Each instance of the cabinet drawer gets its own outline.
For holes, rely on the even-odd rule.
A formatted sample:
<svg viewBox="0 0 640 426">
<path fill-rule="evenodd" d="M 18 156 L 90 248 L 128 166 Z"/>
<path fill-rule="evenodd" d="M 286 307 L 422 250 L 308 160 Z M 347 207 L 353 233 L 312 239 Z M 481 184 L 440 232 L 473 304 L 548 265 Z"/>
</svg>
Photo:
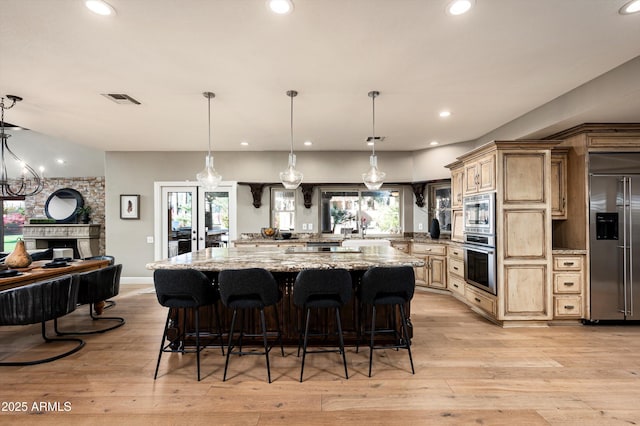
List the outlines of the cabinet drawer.
<svg viewBox="0 0 640 426">
<path fill-rule="evenodd" d="M 573 318 L 582 318 L 582 296 L 562 296 L 554 296 L 554 317 Z"/>
<path fill-rule="evenodd" d="M 461 296 L 464 296 L 465 292 L 465 284 L 464 280 L 460 278 L 455 276 L 450 276 L 449 280 L 447 285 L 449 290 L 453 293 L 455 293 Z"/>
<path fill-rule="evenodd" d="M 464 263 L 462 260 L 455 258 L 451 257 L 453 258 L 449 258 L 448 270 L 450 274 L 452 274 L 462 278 L 464 277 Z"/>
<path fill-rule="evenodd" d="M 494 316 L 495 316 L 496 308 L 495 299 L 491 297 L 481 293 L 481 291 L 476 289 L 472 286 L 465 284 L 465 299 L 472 305 L 478 307 Z"/>
<path fill-rule="evenodd" d="M 554 293 L 565 294 L 569 294 L 573 293 L 577 294 L 581 293 L 582 289 L 582 273 L 563 273 L 553 272 Z"/>
<path fill-rule="evenodd" d="M 439 255 L 446 256 L 446 245 L 442 244 L 431 244 L 413 243 L 411 249 L 413 254 Z"/>
<path fill-rule="evenodd" d="M 448 246 L 448 252 L 449 256 L 460 259 L 464 259 L 464 252 L 463 248 L 459 247 Z"/>
<path fill-rule="evenodd" d="M 552 269 L 559 271 L 581 271 L 583 268 L 583 256 L 554 256 L 553 259 L 554 264 Z"/>
<path fill-rule="evenodd" d="M 400 252 L 408 253 L 409 251 L 409 244 L 407 243 L 392 243 L 391 246 L 397 250 L 402 251 Z"/>
</svg>

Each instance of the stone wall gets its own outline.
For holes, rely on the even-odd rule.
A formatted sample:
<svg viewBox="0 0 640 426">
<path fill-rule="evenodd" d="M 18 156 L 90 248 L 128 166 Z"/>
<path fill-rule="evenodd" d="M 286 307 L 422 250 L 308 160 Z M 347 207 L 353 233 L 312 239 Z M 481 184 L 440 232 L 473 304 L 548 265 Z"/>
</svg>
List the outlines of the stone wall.
<svg viewBox="0 0 640 426">
<path fill-rule="evenodd" d="M 92 210 L 90 217 L 90 224 L 100 224 L 100 254 L 105 254 L 105 177 L 80 177 L 78 178 L 45 178 L 44 185 L 44 189 L 39 194 L 25 199 L 25 212 L 27 220 L 30 218 L 47 218 L 44 209 L 47 199 L 54 191 L 64 188 L 69 188 L 77 190 L 83 197 L 85 206 L 90 206 Z"/>
</svg>

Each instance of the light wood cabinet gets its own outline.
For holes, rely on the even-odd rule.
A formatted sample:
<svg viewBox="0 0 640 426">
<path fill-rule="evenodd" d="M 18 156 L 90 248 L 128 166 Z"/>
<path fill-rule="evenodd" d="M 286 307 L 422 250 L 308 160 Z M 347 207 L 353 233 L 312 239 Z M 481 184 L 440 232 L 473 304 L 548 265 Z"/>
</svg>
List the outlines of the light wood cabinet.
<svg viewBox="0 0 640 426">
<path fill-rule="evenodd" d="M 488 192 L 496 189 L 496 155 L 494 151 L 464 165 L 464 195 L 474 194 L 480 192 Z"/>
<path fill-rule="evenodd" d="M 551 183 L 551 209 L 552 219 L 567 219 L 567 156 L 566 151 L 556 152 L 552 151 L 551 160 L 551 173 L 550 177 Z"/>
<path fill-rule="evenodd" d="M 418 243 L 414 242 L 411 246 L 411 255 L 423 259 L 426 264 L 422 267 L 418 267 L 414 268 L 417 285 L 438 289 L 446 289 L 447 285 L 446 274 L 447 274 L 446 263 L 446 245 L 442 244 L 438 244 Z"/>
<path fill-rule="evenodd" d="M 488 293 L 482 291 L 477 289 L 469 284 L 465 284 L 465 299 L 470 305 L 480 309 L 492 317 L 496 317 L 496 298 Z"/>
<path fill-rule="evenodd" d="M 462 247 L 450 245 L 447 250 L 447 287 L 455 296 L 464 297 L 465 282 L 464 277 L 464 252 Z"/>
<path fill-rule="evenodd" d="M 464 176 L 464 169 L 462 163 L 458 163 L 460 165 L 451 167 L 451 192 L 452 196 L 451 203 L 451 209 L 462 209 L 463 205 L 463 198 Z"/>
<path fill-rule="evenodd" d="M 567 255 L 553 254 L 553 281 L 554 319 L 580 319 L 584 317 L 585 308 L 584 304 L 585 272 L 584 268 L 585 256 L 581 255 Z"/>
<path fill-rule="evenodd" d="M 391 246 L 397 250 L 408 254 L 410 251 L 410 246 L 409 242 L 405 241 L 391 241 Z"/>
<path fill-rule="evenodd" d="M 463 215 L 463 211 L 460 209 L 456 210 L 452 210 L 451 214 L 452 222 L 451 241 L 464 242 L 464 232 Z"/>
</svg>

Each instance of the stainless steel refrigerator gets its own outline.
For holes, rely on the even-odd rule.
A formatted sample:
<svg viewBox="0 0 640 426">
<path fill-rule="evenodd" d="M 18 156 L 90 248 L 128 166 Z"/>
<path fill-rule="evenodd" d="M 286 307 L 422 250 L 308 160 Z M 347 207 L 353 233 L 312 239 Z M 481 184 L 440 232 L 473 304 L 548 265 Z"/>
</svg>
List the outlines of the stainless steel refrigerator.
<svg viewBox="0 0 640 426">
<path fill-rule="evenodd" d="M 589 157 L 590 199 L 590 274 L 591 320 L 640 320 L 640 153 L 591 153 Z"/>
</svg>

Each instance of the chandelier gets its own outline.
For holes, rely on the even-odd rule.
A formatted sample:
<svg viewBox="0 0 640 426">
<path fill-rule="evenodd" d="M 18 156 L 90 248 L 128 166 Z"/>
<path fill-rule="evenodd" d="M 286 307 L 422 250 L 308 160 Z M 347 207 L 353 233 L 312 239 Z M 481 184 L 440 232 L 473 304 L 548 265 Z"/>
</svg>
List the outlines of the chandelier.
<svg viewBox="0 0 640 426">
<path fill-rule="evenodd" d="M 196 177 L 199 183 L 207 190 L 212 190 L 216 188 L 222 180 L 222 176 L 214 169 L 214 158 L 211 154 L 211 99 L 215 97 L 215 94 L 211 92 L 203 92 L 203 96 L 208 99 L 208 127 L 209 131 L 208 136 L 208 153 L 205 160 L 205 167 L 202 171 L 198 173 Z"/>
<path fill-rule="evenodd" d="M 8 139 L 11 135 L 5 133 L 5 125 L 4 116 L 5 110 L 11 109 L 17 102 L 22 101 L 21 97 L 13 95 L 6 95 L 6 98 L 11 102 L 9 106 L 5 105 L 5 97 L 0 97 L 0 107 L 1 111 L 0 122 L 0 141 L 1 145 L 0 152 L 0 197 L 23 197 L 35 195 L 41 192 L 43 188 L 43 180 L 34 169 L 19 158 L 8 146 Z M 10 174 L 10 170 L 15 170 L 15 174 Z"/>
<path fill-rule="evenodd" d="M 303 179 L 303 174 L 295 169 L 296 157 L 293 151 L 293 98 L 299 93 L 294 90 L 290 90 L 285 93 L 291 98 L 290 131 L 291 140 L 290 151 L 288 161 L 288 166 L 286 170 L 280 173 L 280 178 L 283 185 L 286 189 L 295 189 L 299 186 Z"/>
<path fill-rule="evenodd" d="M 377 190 L 382 186 L 386 173 L 378 170 L 377 163 L 377 157 L 375 153 L 375 144 L 376 140 L 375 133 L 375 99 L 380 93 L 377 91 L 369 91 L 368 96 L 372 98 L 372 109 L 373 113 L 372 128 L 372 137 L 371 141 L 372 147 L 372 154 L 370 157 L 370 167 L 368 171 L 362 174 L 363 181 L 368 189 L 373 190 Z"/>
</svg>

